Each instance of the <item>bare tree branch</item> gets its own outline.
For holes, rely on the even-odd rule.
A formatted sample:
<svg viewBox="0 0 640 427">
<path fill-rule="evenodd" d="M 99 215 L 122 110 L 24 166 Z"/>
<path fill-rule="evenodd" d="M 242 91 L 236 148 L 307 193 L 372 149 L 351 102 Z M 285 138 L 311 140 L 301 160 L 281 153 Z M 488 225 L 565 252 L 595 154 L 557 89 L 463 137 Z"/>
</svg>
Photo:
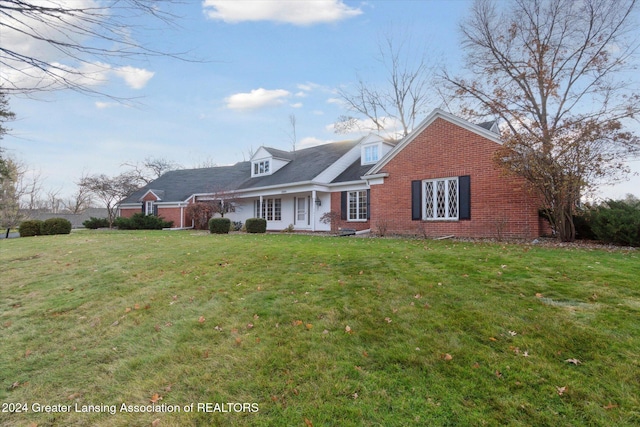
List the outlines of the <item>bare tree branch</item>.
<svg viewBox="0 0 640 427">
<path fill-rule="evenodd" d="M 503 133 L 504 148 L 496 160 L 508 170 L 524 177 L 541 196 L 560 238 L 573 241 L 575 233 L 572 217 L 581 195 L 600 184 L 621 179 L 629 172 L 624 160 L 640 153 L 640 138 L 623 127 L 627 121 L 636 119 L 640 111 L 640 90 L 628 71 L 635 68 L 640 39 L 636 31 L 637 0 L 614 0 L 605 2 L 598 0 L 513 0 L 508 4 L 500 3 L 500 14 L 493 0 L 476 0 L 469 18 L 461 25 L 470 79 L 445 74 L 444 78 L 456 94 L 466 101 L 462 114 L 473 117 L 498 116 L 508 126 Z"/>
</svg>

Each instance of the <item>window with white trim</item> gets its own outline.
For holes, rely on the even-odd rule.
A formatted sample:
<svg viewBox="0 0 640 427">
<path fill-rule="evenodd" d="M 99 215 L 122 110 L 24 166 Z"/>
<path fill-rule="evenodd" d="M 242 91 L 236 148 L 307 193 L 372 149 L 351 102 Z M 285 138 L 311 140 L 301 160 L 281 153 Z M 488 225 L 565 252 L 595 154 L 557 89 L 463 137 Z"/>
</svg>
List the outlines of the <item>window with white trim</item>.
<svg viewBox="0 0 640 427">
<path fill-rule="evenodd" d="M 347 206 L 348 212 L 347 219 L 350 221 L 358 221 L 367 220 L 367 190 L 362 190 L 360 191 L 349 191 L 347 197 Z"/>
<path fill-rule="evenodd" d="M 145 204 L 145 214 L 148 215 L 153 215 L 154 213 L 154 202 L 152 201 L 146 201 Z"/>
<path fill-rule="evenodd" d="M 428 180 L 423 181 L 423 219 L 428 220 L 457 220 L 459 217 L 459 182 L 458 177 L 451 178 Z"/>
<path fill-rule="evenodd" d="M 267 199 L 262 199 L 262 207 L 260 211 L 260 200 L 256 200 L 256 212 L 261 213 L 260 217 L 269 221 L 282 221 L 281 199 L 279 198 L 274 199 L 271 198 Z"/>
<path fill-rule="evenodd" d="M 364 146 L 364 160 L 363 164 L 367 164 L 376 163 L 379 159 L 379 146 L 377 145 L 372 145 L 368 146 Z"/>
<path fill-rule="evenodd" d="M 270 174 L 270 160 L 262 160 L 264 161 L 260 161 L 253 163 L 253 176 Z"/>
</svg>

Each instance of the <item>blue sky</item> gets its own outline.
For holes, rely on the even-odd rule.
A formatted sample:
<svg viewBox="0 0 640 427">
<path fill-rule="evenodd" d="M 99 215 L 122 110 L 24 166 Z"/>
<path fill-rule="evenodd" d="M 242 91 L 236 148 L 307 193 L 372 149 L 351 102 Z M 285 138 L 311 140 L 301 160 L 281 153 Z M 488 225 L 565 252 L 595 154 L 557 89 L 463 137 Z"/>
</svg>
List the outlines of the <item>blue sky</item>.
<svg viewBox="0 0 640 427">
<path fill-rule="evenodd" d="M 360 1 L 323 0 L 319 1 L 187 1 L 173 10 L 181 16 L 176 28 L 148 33 L 149 41 L 170 51 L 189 52 L 186 56 L 202 60 L 191 62 L 161 56 L 122 64 L 106 75 L 97 90 L 122 97 L 135 98 L 133 105 L 62 90 L 33 98 L 10 98 L 10 107 L 18 119 L 10 125 L 12 132 L 1 141 L 8 154 L 25 162 L 43 178 L 45 189 L 59 190 L 62 197 L 75 191 L 75 182 L 84 174 L 117 174 L 123 171 L 122 163 L 133 163 L 152 157 L 169 159 L 187 168 L 210 164 L 226 165 L 247 159 L 249 151 L 263 145 L 287 150 L 291 148 L 292 128 L 288 117 L 295 115 L 298 147 L 358 137 L 335 134 L 331 125 L 348 110 L 338 101 L 337 88 L 353 85 L 359 75 L 375 84 L 384 81 L 385 75 L 376 60 L 379 38 L 389 32 L 399 39 L 409 36 L 414 47 L 427 47 L 430 56 L 440 59 L 450 70 L 456 70 L 462 62 L 458 25 L 472 3 L 464 0 Z M 626 193 L 640 194 L 640 178 L 634 176 L 631 181 L 603 190 L 604 196 L 621 197 Z M 630 164 L 636 171 L 640 169 L 636 160 Z"/>
</svg>

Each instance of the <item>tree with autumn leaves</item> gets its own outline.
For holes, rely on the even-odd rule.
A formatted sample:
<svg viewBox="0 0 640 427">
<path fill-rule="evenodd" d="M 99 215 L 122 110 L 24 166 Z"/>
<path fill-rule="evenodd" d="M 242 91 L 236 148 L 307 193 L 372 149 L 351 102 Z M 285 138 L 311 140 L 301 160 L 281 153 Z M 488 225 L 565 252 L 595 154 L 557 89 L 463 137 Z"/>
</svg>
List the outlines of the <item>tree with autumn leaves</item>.
<svg viewBox="0 0 640 427">
<path fill-rule="evenodd" d="M 467 69 L 472 77 L 466 78 L 445 74 L 445 79 L 464 101 L 462 113 L 470 117 L 498 117 L 504 125 L 502 136 L 504 144 L 496 159 L 508 171 L 524 177 L 540 195 L 558 237 L 565 242 L 575 240 L 574 211 L 584 193 L 600 184 L 615 182 L 629 173 L 626 160 L 640 152 L 640 138 L 627 127 L 640 111 L 640 96 L 637 86 L 633 86 L 632 65 L 639 47 L 639 39 L 635 20 L 638 11 L 636 0 L 519 0 L 497 4 L 491 0 L 476 0 L 470 16 L 461 26 Z"/>
</svg>

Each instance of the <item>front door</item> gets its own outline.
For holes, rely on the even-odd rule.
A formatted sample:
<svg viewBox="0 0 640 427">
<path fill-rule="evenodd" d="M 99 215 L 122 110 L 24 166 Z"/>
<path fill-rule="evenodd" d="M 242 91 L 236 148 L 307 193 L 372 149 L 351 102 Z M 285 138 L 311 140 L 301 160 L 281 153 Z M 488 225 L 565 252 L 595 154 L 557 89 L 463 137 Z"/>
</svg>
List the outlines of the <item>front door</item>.
<svg viewBox="0 0 640 427">
<path fill-rule="evenodd" d="M 296 201 L 296 224 L 301 226 L 308 225 L 308 220 L 307 197 L 300 197 L 295 199 Z"/>
</svg>

